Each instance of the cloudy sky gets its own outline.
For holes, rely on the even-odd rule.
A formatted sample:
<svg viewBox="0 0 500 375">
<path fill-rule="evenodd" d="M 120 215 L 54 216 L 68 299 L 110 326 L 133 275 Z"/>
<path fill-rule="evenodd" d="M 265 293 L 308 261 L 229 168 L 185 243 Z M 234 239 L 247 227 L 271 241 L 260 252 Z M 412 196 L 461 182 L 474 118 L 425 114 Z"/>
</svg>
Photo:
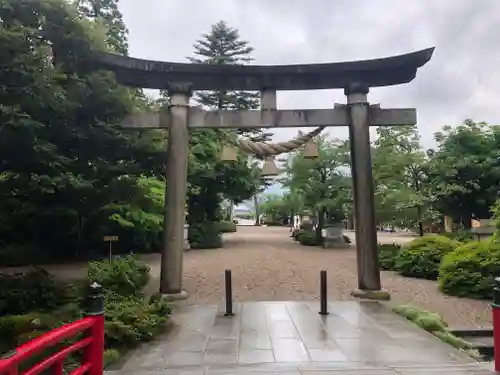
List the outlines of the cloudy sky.
<svg viewBox="0 0 500 375">
<path fill-rule="evenodd" d="M 381 103 L 382 108 L 416 107 L 418 111 L 418 124 L 425 147 L 433 146 L 432 134 L 445 124 L 455 125 L 468 117 L 493 123 L 500 123 L 500 0 L 494 0 L 239 0 L 121 0 L 121 9 L 130 32 L 129 39 L 131 56 L 148 59 L 175 61 L 185 61 L 185 57 L 192 54 L 192 45 L 201 34 L 209 31 L 212 24 L 222 20 L 240 31 L 241 37 L 249 41 L 255 49 L 254 56 L 256 64 L 318 63 L 385 57 L 435 46 L 436 50 L 432 60 L 418 72 L 416 80 L 409 84 L 371 90 L 369 100 L 373 103 Z M 281 108 L 329 108 L 336 102 L 346 102 L 341 90 L 321 90 L 305 92 L 279 92 L 277 105 Z M 296 134 L 296 129 L 276 130 L 275 140 L 283 140 Z M 346 137 L 347 130 L 336 128 L 329 131 L 333 136 Z"/>
</svg>

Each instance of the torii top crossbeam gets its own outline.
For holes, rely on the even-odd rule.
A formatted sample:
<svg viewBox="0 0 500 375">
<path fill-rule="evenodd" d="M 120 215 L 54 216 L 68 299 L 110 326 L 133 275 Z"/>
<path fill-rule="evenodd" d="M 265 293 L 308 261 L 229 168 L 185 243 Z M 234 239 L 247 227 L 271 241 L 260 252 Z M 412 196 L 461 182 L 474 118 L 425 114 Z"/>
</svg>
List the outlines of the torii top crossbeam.
<svg viewBox="0 0 500 375">
<path fill-rule="evenodd" d="M 433 55 L 434 47 L 411 53 L 384 58 L 358 61 L 318 64 L 286 65 L 217 65 L 164 62 L 133 58 L 114 54 L 104 53 L 99 54 L 95 62 L 96 67 L 114 71 L 119 82 L 125 85 L 133 87 L 156 89 L 165 89 L 173 82 L 182 82 L 189 83 L 192 90 L 240 90 L 259 91 L 263 89 L 284 90 L 304 90 L 344 88 L 352 82 L 359 82 L 371 87 L 388 86 L 406 83 L 411 81 L 415 78 L 417 69 L 427 63 Z"/>
</svg>

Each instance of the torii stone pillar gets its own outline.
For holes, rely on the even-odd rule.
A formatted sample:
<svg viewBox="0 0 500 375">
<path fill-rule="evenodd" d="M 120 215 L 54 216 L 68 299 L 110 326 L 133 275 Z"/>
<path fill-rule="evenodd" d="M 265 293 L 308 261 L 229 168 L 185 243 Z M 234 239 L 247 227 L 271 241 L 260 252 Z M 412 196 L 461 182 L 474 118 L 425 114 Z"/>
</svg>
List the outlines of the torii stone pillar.
<svg viewBox="0 0 500 375">
<path fill-rule="evenodd" d="M 353 296 L 371 298 L 376 294 L 377 299 L 389 299 L 389 294 L 381 289 L 381 284 L 378 257 L 377 235 L 375 222 L 374 199 L 374 189 L 372 173 L 371 150 L 369 130 L 369 104 L 367 100 L 368 86 L 363 84 L 353 83 L 346 87 L 344 91 L 347 98 L 347 102 L 350 118 L 349 132 L 351 152 L 352 175 L 355 212 L 355 226 L 357 257 L 358 289 L 352 292 Z"/>
<path fill-rule="evenodd" d="M 184 300 L 189 296 L 182 288 L 183 259 L 184 243 L 185 204 L 187 192 L 187 176 L 189 145 L 189 133 L 188 124 L 189 102 L 191 95 L 191 88 L 189 84 L 176 84 L 169 84 L 170 104 L 166 112 L 163 110 L 159 121 L 166 120 L 169 126 L 166 177 L 167 182 L 166 186 L 163 247 L 162 251 L 160 283 L 160 295 L 167 300 Z M 162 117 L 166 114 L 167 118 Z"/>
</svg>

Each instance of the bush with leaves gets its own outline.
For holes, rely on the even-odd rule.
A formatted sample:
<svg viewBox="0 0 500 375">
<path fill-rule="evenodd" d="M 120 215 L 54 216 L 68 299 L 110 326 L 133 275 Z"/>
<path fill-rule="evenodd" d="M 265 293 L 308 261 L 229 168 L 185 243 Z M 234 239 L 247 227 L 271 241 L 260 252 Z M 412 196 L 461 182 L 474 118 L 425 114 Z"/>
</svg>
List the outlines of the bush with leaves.
<svg viewBox="0 0 500 375">
<path fill-rule="evenodd" d="M 211 249 L 218 248 L 222 247 L 222 240 L 219 222 L 213 222 L 205 221 L 207 222 L 195 223 L 190 225 L 188 235 L 189 242 L 192 249 Z"/>
<path fill-rule="evenodd" d="M 441 235 L 455 240 L 461 242 L 468 242 L 473 240 L 474 238 L 474 234 L 469 230 L 460 229 L 452 232 L 444 232 L 439 235 Z"/>
<path fill-rule="evenodd" d="M 475 241 L 464 244 L 448 254 L 443 259 L 440 267 L 438 280 L 440 290 L 448 294 L 463 297 L 469 297 L 479 299 L 490 299 L 492 296 L 494 278 L 500 276 L 500 243 L 490 240 L 488 241 Z"/>
<path fill-rule="evenodd" d="M 443 236 L 435 235 L 416 238 L 404 246 L 398 254 L 395 260 L 395 270 L 404 276 L 423 278 L 433 280 L 437 279 L 440 264 L 444 255 L 450 253 L 458 247 L 461 243 Z"/>
<path fill-rule="evenodd" d="M 149 341 L 163 331 L 168 318 L 170 311 L 170 306 L 163 300 L 159 299 L 154 301 L 148 302 L 142 297 L 130 296 L 123 296 L 107 291 L 105 299 L 105 342 L 107 348 L 114 348 L 120 350 L 137 346 L 141 342 Z"/>
<path fill-rule="evenodd" d="M 297 232 L 296 237 L 297 241 L 302 245 L 307 246 L 319 246 L 323 244 L 324 237 L 321 241 L 319 241 L 315 232 L 311 230 L 299 230 L 301 231 Z"/>
<path fill-rule="evenodd" d="M 223 233 L 233 233 L 237 231 L 237 227 L 236 223 L 229 221 L 221 221 L 219 224 L 220 232 Z"/>
<path fill-rule="evenodd" d="M 397 244 L 378 244 L 379 260 L 379 265 L 382 270 L 395 270 L 395 265 L 396 259 L 398 255 L 401 250 L 401 245 Z"/>
<path fill-rule="evenodd" d="M 11 274 L 0 274 L 0 316 L 14 314 L 21 314 L 32 311 L 52 311 L 66 302 L 68 297 L 66 285 L 57 280 L 43 268 L 36 267 L 25 273 Z"/>
<path fill-rule="evenodd" d="M 111 261 L 106 261 L 90 262 L 88 268 L 88 278 L 89 282 L 96 282 L 102 286 L 104 290 L 116 293 L 123 296 L 139 296 L 144 288 L 148 284 L 150 277 L 150 267 L 144 262 L 140 260 L 134 255 L 129 255 L 124 257 L 118 257 Z"/>
</svg>

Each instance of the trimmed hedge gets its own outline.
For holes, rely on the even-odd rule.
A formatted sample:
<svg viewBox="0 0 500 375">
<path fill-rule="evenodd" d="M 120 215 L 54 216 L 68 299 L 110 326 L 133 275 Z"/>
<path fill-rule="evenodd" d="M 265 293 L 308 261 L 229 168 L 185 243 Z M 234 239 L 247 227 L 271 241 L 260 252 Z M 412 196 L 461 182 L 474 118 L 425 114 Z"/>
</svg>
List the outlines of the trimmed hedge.
<svg viewBox="0 0 500 375">
<path fill-rule="evenodd" d="M 468 242 L 474 240 L 474 234 L 469 230 L 460 229 L 452 232 L 444 232 L 439 235 L 462 242 Z"/>
<path fill-rule="evenodd" d="M 237 227 L 236 223 L 228 221 L 221 221 L 219 224 L 219 228 L 221 233 L 233 233 L 237 231 Z"/>
<path fill-rule="evenodd" d="M 188 237 L 191 249 L 213 249 L 222 247 L 222 240 L 220 224 L 219 222 L 208 222 L 204 222 L 191 224 L 189 228 Z"/>
<path fill-rule="evenodd" d="M 491 240 L 487 241 L 475 241 L 464 244 L 448 254 L 443 259 L 439 271 L 439 286 L 440 290 L 448 294 L 463 297 L 469 297 L 479 299 L 490 299 L 492 296 L 492 290 L 495 277 L 500 276 L 500 243 Z"/>
<path fill-rule="evenodd" d="M 300 229 L 293 232 L 292 237 L 301 244 L 305 246 L 320 246 L 324 244 L 325 239 L 323 236 L 319 242 L 315 231 L 309 230 Z M 342 235 L 346 243 L 349 244 L 353 241 L 346 235 Z"/>
<path fill-rule="evenodd" d="M 395 265 L 396 259 L 401 250 L 401 245 L 397 244 L 378 244 L 379 258 L 379 265 L 382 270 L 395 270 Z"/>
<path fill-rule="evenodd" d="M 317 237 L 315 232 L 310 230 L 301 230 L 297 232 L 296 237 L 297 241 L 302 245 L 307 246 L 318 246 L 322 245 L 323 241 L 318 241 Z"/>
<path fill-rule="evenodd" d="M 433 280 L 437 279 L 439 271 L 439 267 L 443 256 L 451 252 L 460 246 L 460 242 L 441 236 L 437 235 L 418 237 L 402 248 L 396 257 L 394 269 L 404 276 L 428 279 Z"/>
<path fill-rule="evenodd" d="M 110 262 L 108 261 L 102 261 L 90 262 L 88 268 L 88 278 L 90 282 L 96 282 L 102 286 L 104 290 L 116 293 L 123 296 L 139 296 L 150 280 L 150 267 L 144 262 L 140 260 L 134 255 L 130 255 L 123 257 L 119 257 Z"/>
</svg>

